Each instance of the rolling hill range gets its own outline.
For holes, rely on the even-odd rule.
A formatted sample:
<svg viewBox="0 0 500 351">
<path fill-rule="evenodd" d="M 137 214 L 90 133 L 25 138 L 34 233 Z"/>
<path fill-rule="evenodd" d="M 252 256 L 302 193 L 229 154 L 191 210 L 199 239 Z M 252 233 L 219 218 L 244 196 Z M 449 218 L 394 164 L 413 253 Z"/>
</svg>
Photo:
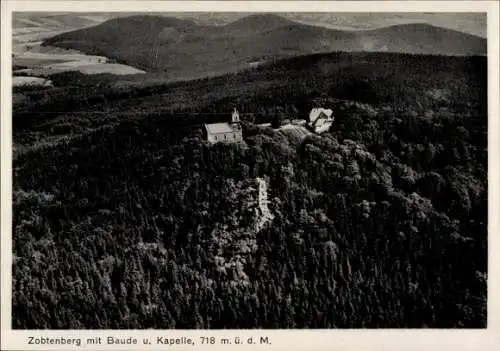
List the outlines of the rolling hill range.
<svg viewBox="0 0 500 351">
<path fill-rule="evenodd" d="M 353 31 L 333 29 L 299 23 L 283 17 L 272 14 L 261 14 L 248 16 L 222 26 L 203 25 L 190 20 L 160 16 L 140 15 L 112 19 L 98 25 L 64 33 L 44 40 L 43 44 L 68 49 L 75 49 L 89 54 L 106 56 L 146 71 L 160 73 L 168 78 L 192 78 L 238 71 L 258 62 L 299 55 L 337 51 L 353 52 L 360 51 L 439 55 L 486 55 L 486 39 L 465 33 L 421 23 L 403 24 L 377 29 Z"/>
</svg>

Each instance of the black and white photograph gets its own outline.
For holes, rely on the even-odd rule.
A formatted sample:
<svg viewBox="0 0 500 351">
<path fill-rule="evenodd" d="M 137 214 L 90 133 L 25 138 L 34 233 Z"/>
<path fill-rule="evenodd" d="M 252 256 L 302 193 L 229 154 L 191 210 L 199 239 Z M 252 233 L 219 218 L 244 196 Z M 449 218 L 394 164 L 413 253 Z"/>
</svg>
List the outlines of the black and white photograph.
<svg viewBox="0 0 500 351">
<path fill-rule="evenodd" d="M 484 329 L 488 327 L 488 55 L 487 12 L 307 12 L 244 12 L 149 12 L 147 6 L 139 12 L 12 12 L 12 116 L 12 141 L 12 253 L 11 326 L 13 330 L 157 329 L 206 330 L 237 329 Z"/>
</svg>

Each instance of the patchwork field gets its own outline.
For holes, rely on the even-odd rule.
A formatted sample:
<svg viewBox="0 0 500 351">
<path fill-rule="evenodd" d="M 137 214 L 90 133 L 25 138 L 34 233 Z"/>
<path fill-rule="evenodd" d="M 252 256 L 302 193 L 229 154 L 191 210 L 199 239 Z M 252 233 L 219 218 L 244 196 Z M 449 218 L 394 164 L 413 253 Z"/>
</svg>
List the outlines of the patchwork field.
<svg viewBox="0 0 500 351">
<path fill-rule="evenodd" d="M 48 76 L 52 74 L 71 71 L 78 71 L 85 74 L 97 74 L 106 73 L 118 75 L 126 75 L 144 73 L 143 71 L 127 65 L 113 63 L 109 63 L 107 58 L 103 56 L 86 55 L 70 49 L 66 52 L 62 49 L 41 47 L 39 43 L 33 43 L 30 45 L 19 45 L 15 47 L 20 51 L 13 53 L 13 66 L 21 69 L 14 70 L 14 75 L 18 74 L 34 76 Z"/>
<path fill-rule="evenodd" d="M 38 77 L 14 76 L 13 79 L 12 83 L 13 87 L 26 86 L 50 86 L 53 84 L 50 80 Z"/>
<path fill-rule="evenodd" d="M 59 18 L 45 18 L 35 21 L 30 18 L 16 18 L 13 29 L 12 54 L 13 75 L 32 76 L 32 80 L 24 78 L 15 80 L 15 84 L 24 85 L 27 81 L 34 82 L 42 82 L 46 79 L 35 77 L 46 77 L 52 74 L 71 71 L 77 71 L 86 74 L 100 74 L 105 73 L 119 75 L 131 75 L 145 72 L 133 67 L 121 64 L 109 63 L 107 57 L 91 55 L 87 55 L 76 50 L 59 48 L 52 46 L 42 46 L 42 40 L 75 29 L 75 27 L 61 22 Z M 84 26 L 93 24 L 92 20 L 86 20 L 80 24 Z"/>
</svg>

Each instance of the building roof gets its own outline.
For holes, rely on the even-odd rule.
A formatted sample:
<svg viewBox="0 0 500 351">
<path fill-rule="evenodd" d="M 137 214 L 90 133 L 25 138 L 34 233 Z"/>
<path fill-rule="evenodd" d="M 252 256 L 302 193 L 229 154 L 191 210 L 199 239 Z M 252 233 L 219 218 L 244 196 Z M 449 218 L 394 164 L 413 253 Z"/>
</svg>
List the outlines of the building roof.
<svg viewBox="0 0 500 351">
<path fill-rule="evenodd" d="M 327 118 L 331 118 L 333 112 L 331 109 L 317 108 L 313 108 L 310 113 L 309 118 L 310 116 L 310 122 L 314 122 L 322 115 L 320 114 L 325 114 Z"/>
<path fill-rule="evenodd" d="M 215 123 L 211 124 L 205 124 L 205 128 L 206 128 L 208 133 L 212 134 L 227 133 L 233 132 L 233 130 L 228 123 Z"/>
</svg>

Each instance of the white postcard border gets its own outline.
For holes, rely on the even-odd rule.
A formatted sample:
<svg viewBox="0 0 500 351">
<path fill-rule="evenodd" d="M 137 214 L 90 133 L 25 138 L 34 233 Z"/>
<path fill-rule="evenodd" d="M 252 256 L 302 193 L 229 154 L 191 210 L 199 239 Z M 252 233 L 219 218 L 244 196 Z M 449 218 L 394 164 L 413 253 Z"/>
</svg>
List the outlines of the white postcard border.
<svg viewBox="0 0 500 351">
<path fill-rule="evenodd" d="M 241 350 L 259 349 L 288 350 L 302 349 L 311 350 L 490 350 L 500 349 L 500 216 L 499 173 L 500 169 L 499 130 L 499 7 L 497 1 L 289 1 L 66 1 L 37 1 L 3 0 L 1 4 L 1 63 L 1 122 L 0 126 L 1 164 L 1 325 L 1 350 L 69 350 L 73 349 L 100 350 L 162 350 L 170 348 L 175 350 L 212 349 L 229 349 L 237 346 L 217 345 L 200 345 L 200 337 L 228 338 L 246 340 L 252 336 L 258 343 L 253 345 L 238 345 Z M 35 331 L 11 330 L 11 218 L 11 192 L 12 182 L 11 161 L 11 127 L 11 15 L 13 11 L 90 12 L 146 12 L 201 11 L 276 12 L 424 12 L 487 12 L 488 64 L 488 134 L 488 181 L 489 229 L 488 244 L 489 253 L 488 270 L 488 328 L 475 330 L 420 330 L 416 329 L 398 330 L 341 330 L 153 330 L 41 330 Z M 86 345 L 68 348 L 51 345 L 27 345 L 29 336 L 58 337 L 79 337 L 83 339 L 102 336 L 136 337 L 139 345 Z M 187 344 L 172 346 L 153 343 L 157 337 L 193 337 L 197 342 L 197 348 Z M 153 345 L 142 345 L 142 338 L 151 338 Z M 261 337 L 269 340 L 272 344 L 260 343 Z"/>
</svg>

